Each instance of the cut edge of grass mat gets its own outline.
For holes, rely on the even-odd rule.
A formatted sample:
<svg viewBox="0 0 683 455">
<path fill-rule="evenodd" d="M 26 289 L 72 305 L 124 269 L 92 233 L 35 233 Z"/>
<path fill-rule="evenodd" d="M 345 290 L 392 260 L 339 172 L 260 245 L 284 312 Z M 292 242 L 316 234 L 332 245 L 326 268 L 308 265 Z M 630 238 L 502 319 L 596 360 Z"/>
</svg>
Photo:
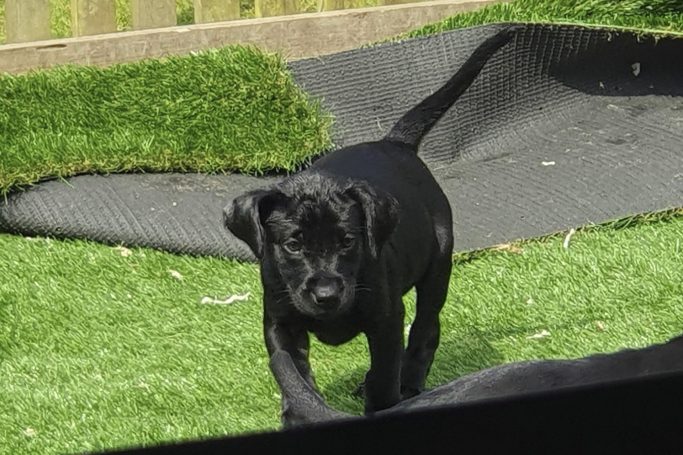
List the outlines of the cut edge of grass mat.
<svg viewBox="0 0 683 455">
<path fill-rule="evenodd" d="M 522 239 L 492 246 L 487 248 L 457 252 L 452 255 L 453 265 L 462 265 L 494 255 L 508 253 L 518 254 L 522 252 L 524 247 L 533 244 L 545 243 L 564 238 L 567 243 L 564 249 L 569 249 L 571 237 L 575 234 L 609 230 L 616 230 L 627 229 L 639 225 L 655 224 L 683 218 L 683 206 L 636 214 L 596 224 L 589 224 L 527 239 Z"/>
</svg>

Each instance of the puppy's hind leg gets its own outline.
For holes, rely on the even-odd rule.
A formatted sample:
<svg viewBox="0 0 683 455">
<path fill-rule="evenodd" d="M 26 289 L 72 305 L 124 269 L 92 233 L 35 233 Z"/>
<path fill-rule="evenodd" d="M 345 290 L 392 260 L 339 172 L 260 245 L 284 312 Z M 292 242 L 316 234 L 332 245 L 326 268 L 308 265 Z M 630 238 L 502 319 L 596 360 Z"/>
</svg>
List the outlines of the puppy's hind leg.
<svg viewBox="0 0 683 455">
<path fill-rule="evenodd" d="M 440 325 L 439 314 L 444 304 L 447 295 L 452 266 L 452 259 L 450 253 L 441 255 L 429 268 L 426 274 L 416 286 L 417 299 L 416 310 L 416 315 L 410 330 L 408 345 L 403 357 L 401 372 L 401 391 L 403 399 L 414 396 L 422 392 L 440 340 Z"/>
</svg>

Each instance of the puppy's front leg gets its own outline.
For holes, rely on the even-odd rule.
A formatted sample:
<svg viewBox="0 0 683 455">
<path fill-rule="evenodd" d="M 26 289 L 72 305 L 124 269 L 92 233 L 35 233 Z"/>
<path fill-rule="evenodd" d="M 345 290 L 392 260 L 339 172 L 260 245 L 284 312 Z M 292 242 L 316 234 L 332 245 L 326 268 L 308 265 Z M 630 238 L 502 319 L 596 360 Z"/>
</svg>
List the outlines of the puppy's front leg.
<svg viewBox="0 0 683 455">
<path fill-rule="evenodd" d="M 267 317 L 264 320 L 264 334 L 267 350 L 271 358 L 276 351 L 281 350 L 287 352 L 291 357 L 302 378 L 315 390 L 317 389 L 310 367 L 308 358 L 309 354 L 309 336 L 305 329 L 300 328 L 278 323 Z M 273 374 L 278 375 L 277 371 L 273 371 Z"/>
<path fill-rule="evenodd" d="M 371 359 L 371 365 L 365 380 L 365 413 L 368 414 L 388 408 L 400 402 L 400 372 L 403 347 L 403 334 L 400 322 L 375 333 L 371 332 L 367 335 Z"/>
</svg>

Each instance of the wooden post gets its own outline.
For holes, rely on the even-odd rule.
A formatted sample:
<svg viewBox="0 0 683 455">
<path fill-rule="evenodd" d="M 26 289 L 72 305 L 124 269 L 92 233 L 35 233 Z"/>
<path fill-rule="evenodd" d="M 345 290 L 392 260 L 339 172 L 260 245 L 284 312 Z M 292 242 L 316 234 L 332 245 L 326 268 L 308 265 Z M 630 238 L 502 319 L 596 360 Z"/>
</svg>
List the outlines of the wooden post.
<svg viewBox="0 0 683 455">
<path fill-rule="evenodd" d="M 321 11 L 328 11 L 345 9 L 345 0 L 320 0 L 318 10 Z"/>
<path fill-rule="evenodd" d="M 194 0 L 194 4 L 195 24 L 222 21 L 237 19 L 240 17 L 240 0 Z"/>
<path fill-rule="evenodd" d="M 50 12 L 48 0 L 5 0 L 5 22 L 7 41 L 9 43 L 37 41 L 51 38 L 50 27 Z"/>
<path fill-rule="evenodd" d="M 71 0 L 72 24 L 72 32 L 73 36 L 79 36 L 100 34 L 113 32 L 117 31 L 115 3 L 114 0 Z"/>
<path fill-rule="evenodd" d="M 132 0 L 132 26 L 134 30 L 166 27 L 167 26 L 173 26 L 177 24 L 176 0 Z"/>
<path fill-rule="evenodd" d="M 298 13 L 300 12 L 299 3 L 297 0 L 255 0 L 255 16 L 258 17 L 284 16 Z"/>
</svg>

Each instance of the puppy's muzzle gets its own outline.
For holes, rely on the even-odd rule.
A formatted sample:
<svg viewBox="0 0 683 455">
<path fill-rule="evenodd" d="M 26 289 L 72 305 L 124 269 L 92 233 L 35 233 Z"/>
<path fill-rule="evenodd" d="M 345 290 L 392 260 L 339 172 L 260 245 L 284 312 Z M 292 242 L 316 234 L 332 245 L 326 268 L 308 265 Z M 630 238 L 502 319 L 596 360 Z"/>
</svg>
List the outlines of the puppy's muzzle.
<svg viewBox="0 0 683 455">
<path fill-rule="evenodd" d="M 317 277 L 309 279 L 306 285 L 306 289 L 315 304 L 323 309 L 332 309 L 339 306 L 344 289 L 344 287 L 342 279 L 337 277 Z"/>
</svg>

